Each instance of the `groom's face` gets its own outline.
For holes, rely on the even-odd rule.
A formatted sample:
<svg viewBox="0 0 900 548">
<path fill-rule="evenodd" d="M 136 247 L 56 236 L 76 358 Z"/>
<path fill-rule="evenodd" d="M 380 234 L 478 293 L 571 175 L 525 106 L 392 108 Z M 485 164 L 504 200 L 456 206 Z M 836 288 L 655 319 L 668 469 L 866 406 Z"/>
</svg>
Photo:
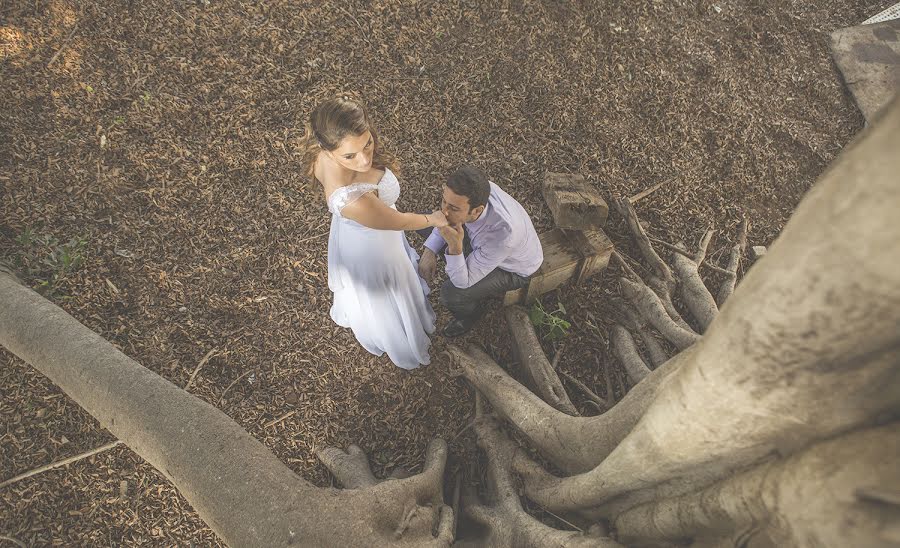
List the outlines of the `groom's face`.
<svg viewBox="0 0 900 548">
<path fill-rule="evenodd" d="M 454 193 L 446 184 L 443 188 L 442 204 L 441 209 L 450 224 L 456 226 L 476 220 L 484 208 L 480 207 L 474 209 L 470 208 L 468 197 Z"/>
</svg>

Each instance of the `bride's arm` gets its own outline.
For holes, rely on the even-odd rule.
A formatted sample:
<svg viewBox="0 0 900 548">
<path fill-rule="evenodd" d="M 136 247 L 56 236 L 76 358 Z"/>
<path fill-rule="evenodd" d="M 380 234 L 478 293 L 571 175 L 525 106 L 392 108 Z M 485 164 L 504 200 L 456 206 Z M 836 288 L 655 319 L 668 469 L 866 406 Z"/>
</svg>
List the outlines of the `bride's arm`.
<svg viewBox="0 0 900 548">
<path fill-rule="evenodd" d="M 348 218 L 370 228 L 384 230 L 417 230 L 429 227 L 439 227 L 447 225 L 447 221 L 442 212 L 436 211 L 426 214 L 400 212 L 386 205 L 373 194 L 367 194 L 347 205 L 341 211 L 341 216 Z"/>
</svg>

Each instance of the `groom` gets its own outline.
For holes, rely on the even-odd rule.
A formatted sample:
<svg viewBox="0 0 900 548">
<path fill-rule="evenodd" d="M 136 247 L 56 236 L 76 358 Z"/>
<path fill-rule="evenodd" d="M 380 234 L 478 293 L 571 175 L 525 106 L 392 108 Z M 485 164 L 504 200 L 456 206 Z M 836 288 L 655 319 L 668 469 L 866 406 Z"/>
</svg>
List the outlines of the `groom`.
<svg viewBox="0 0 900 548">
<path fill-rule="evenodd" d="M 489 297 L 526 286 L 529 278 L 543 263 L 543 254 L 540 242 L 528 214 L 519 203 L 495 184 L 489 181 L 484 173 L 475 167 L 463 166 L 451 174 L 443 188 L 442 210 L 450 225 L 432 231 L 427 239 L 419 265 L 420 275 L 430 283 L 436 273 L 438 252 L 444 251 L 448 279 L 442 284 L 441 301 L 453 313 L 453 319 L 442 331 L 446 337 L 456 337 L 468 332 L 485 311 L 484 301 Z"/>
</svg>

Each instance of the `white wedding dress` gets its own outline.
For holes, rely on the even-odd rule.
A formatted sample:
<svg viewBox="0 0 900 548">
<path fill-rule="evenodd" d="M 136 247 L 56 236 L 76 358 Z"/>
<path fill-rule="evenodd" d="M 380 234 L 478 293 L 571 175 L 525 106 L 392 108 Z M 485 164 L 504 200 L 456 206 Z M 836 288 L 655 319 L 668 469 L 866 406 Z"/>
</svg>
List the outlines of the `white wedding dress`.
<svg viewBox="0 0 900 548">
<path fill-rule="evenodd" d="M 328 197 L 328 207 L 332 214 L 328 251 L 328 284 L 335 297 L 330 315 L 338 325 L 350 328 L 358 341 L 368 352 L 379 356 L 386 352 L 394 364 L 406 370 L 431 362 L 428 352 L 430 334 L 434 332 L 435 314 L 427 298 L 428 286 L 418 275 L 418 254 L 410 247 L 403 231 L 373 229 L 341 216 L 341 211 L 348 204 L 370 192 L 376 192 L 379 199 L 392 208 L 400 195 L 399 180 L 388 168 L 378 184 L 358 183 L 339 188 Z"/>
</svg>

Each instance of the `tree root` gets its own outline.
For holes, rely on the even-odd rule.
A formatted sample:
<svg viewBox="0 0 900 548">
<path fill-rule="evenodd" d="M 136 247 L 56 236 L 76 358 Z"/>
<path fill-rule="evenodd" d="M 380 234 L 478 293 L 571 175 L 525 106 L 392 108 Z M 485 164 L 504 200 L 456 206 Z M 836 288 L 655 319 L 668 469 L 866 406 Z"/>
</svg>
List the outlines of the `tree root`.
<svg viewBox="0 0 900 548">
<path fill-rule="evenodd" d="M 629 229 L 637 244 L 639 249 L 647 262 L 656 274 L 657 277 L 663 281 L 665 286 L 670 290 L 675 287 L 675 278 L 668 266 L 655 251 L 650 241 L 641 225 L 633 206 L 627 199 L 618 198 L 614 198 L 612 202 L 614 206 L 622 217 L 626 220 Z"/>
<path fill-rule="evenodd" d="M 625 368 L 627 374 L 632 384 L 635 385 L 645 378 L 651 371 L 647 366 L 640 354 L 629 331 L 620 325 L 614 324 L 611 329 L 610 338 L 610 345 L 613 352 L 619 359 Z"/>
<path fill-rule="evenodd" d="M 555 409 L 514 379 L 488 356 L 477 348 L 470 347 L 468 354 L 457 347 L 450 345 L 448 349 L 467 380 L 474 386 L 476 390 L 489 400 L 496 411 L 516 427 L 546 457 L 566 469 L 585 469 L 590 467 L 590 449 L 580 447 L 575 441 L 581 433 L 585 418 L 571 416 Z"/>
<path fill-rule="evenodd" d="M 644 413 L 661 385 L 679 366 L 678 359 L 671 359 L 649 375 L 611 409 L 602 415 L 593 417 L 571 417 L 554 409 L 514 379 L 485 354 L 473 347 L 468 354 L 456 347 L 449 348 L 465 377 L 490 403 L 495 412 L 512 424 L 536 449 L 556 466 L 569 473 L 585 472 L 598 465 L 631 430 Z"/>
<path fill-rule="evenodd" d="M 372 473 L 365 453 L 356 445 L 350 445 L 346 452 L 336 447 L 327 447 L 317 453 L 318 458 L 345 489 L 354 489 L 374 486 L 379 482 Z"/>
<path fill-rule="evenodd" d="M 680 254 L 674 254 L 674 261 L 675 270 L 679 278 L 679 288 L 684 302 L 699 325 L 701 333 L 705 331 L 718 314 L 718 308 L 715 300 L 705 285 L 699 272 L 698 267 L 699 263 L 691 260 Z M 705 253 L 705 249 L 698 253 L 701 259 Z"/>
<path fill-rule="evenodd" d="M 627 320 L 626 327 L 633 333 L 637 333 L 643 343 L 645 349 L 651 365 L 655 368 L 660 366 L 668 360 L 669 356 L 655 336 L 649 331 L 647 322 L 643 321 L 631 307 L 620 307 L 620 312 L 622 312 Z"/>
<path fill-rule="evenodd" d="M 815 439 L 821 439 L 872 421 L 897 408 L 900 397 L 896 364 L 900 356 L 900 343 L 854 361 L 852 367 L 827 373 L 828 364 L 792 363 L 791 368 L 776 360 L 767 365 L 757 361 L 755 375 L 747 377 L 744 357 L 732 351 L 728 359 L 704 367 L 701 357 L 718 355 L 708 348 L 732 348 L 710 333 L 701 343 L 683 351 L 654 373 L 680 363 L 677 372 L 665 380 L 664 387 L 633 429 L 597 467 L 579 475 L 525 485 L 529 498 L 552 511 L 572 511 L 608 504 L 616 497 L 663 485 L 674 478 L 680 478 L 682 487 L 708 484 L 775 452 L 788 453 Z M 845 396 L 840 402 L 826 396 L 840 391 Z M 796 405 L 797 400 L 806 402 L 801 408 Z M 765 416 L 768 420 L 760 422 L 758 416 Z"/>
<path fill-rule="evenodd" d="M 564 531 L 545 525 L 527 513 L 523 508 L 509 467 L 522 452 L 500 429 L 496 420 L 484 412 L 483 405 L 477 405 L 475 428 L 479 446 L 487 456 L 488 476 L 492 504 L 467 504 L 464 511 L 469 518 L 483 525 L 486 531 L 485 545 L 500 547 L 590 547 L 611 548 L 622 546 L 608 538 L 594 536 L 578 531 Z"/>
<path fill-rule="evenodd" d="M 655 292 L 651 291 L 646 285 L 635 283 L 625 278 L 620 278 L 620 284 L 623 294 L 637 309 L 644 319 L 656 328 L 663 336 L 680 350 L 687 348 L 699 340 L 700 336 L 691 330 L 687 330 L 677 324 L 666 310 L 662 302 Z"/>
<path fill-rule="evenodd" d="M 516 355 L 529 384 L 542 399 L 556 409 L 569 415 L 575 416 L 580 415 L 571 401 L 557 374 L 544 353 L 537 335 L 526 310 L 520 306 L 510 306 L 505 309 L 505 313 L 509 331 L 513 338 L 513 345 Z"/>
<path fill-rule="evenodd" d="M 585 384 L 575 377 L 564 371 L 560 371 L 559 373 L 561 377 L 579 389 L 587 397 L 589 401 L 593 403 L 600 412 L 608 410 L 611 406 L 608 401 L 598 395 Z"/>
<path fill-rule="evenodd" d="M 726 278 L 720 286 L 717 296 L 716 301 L 720 308 L 734 291 L 737 280 L 737 272 L 741 258 L 745 251 L 747 243 L 747 235 L 749 228 L 749 222 L 745 217 L 741 223 L 739 231 L 739 236 L 737 241 L 732 248 L 728 265 L 726 269 Z"/>
<path fill-rule="evenodd" d="M 0 273 L 0 344 L 47 376 L 126 445 L 168 478 L 223 541 L 234 546 L 358 545 L 391 543 L 401 546 L 448 546 L 452 540 L 452 510 L 442 508 L 442 478 L 447 451 L 444 441 L 430 443 L 423 472 L 413 477 L 350 490 L 320 489 L 304 481 L 274 456 L 271 451 L 219 410 L 143 367 L 53 304 Z M 403 504 L 424 506 L 408 519 Z M 399 540 L 392 534 L 402 523 L 404 532 Z M 438 536 L 433 534 L 438 514 Z"/>
</svg>

